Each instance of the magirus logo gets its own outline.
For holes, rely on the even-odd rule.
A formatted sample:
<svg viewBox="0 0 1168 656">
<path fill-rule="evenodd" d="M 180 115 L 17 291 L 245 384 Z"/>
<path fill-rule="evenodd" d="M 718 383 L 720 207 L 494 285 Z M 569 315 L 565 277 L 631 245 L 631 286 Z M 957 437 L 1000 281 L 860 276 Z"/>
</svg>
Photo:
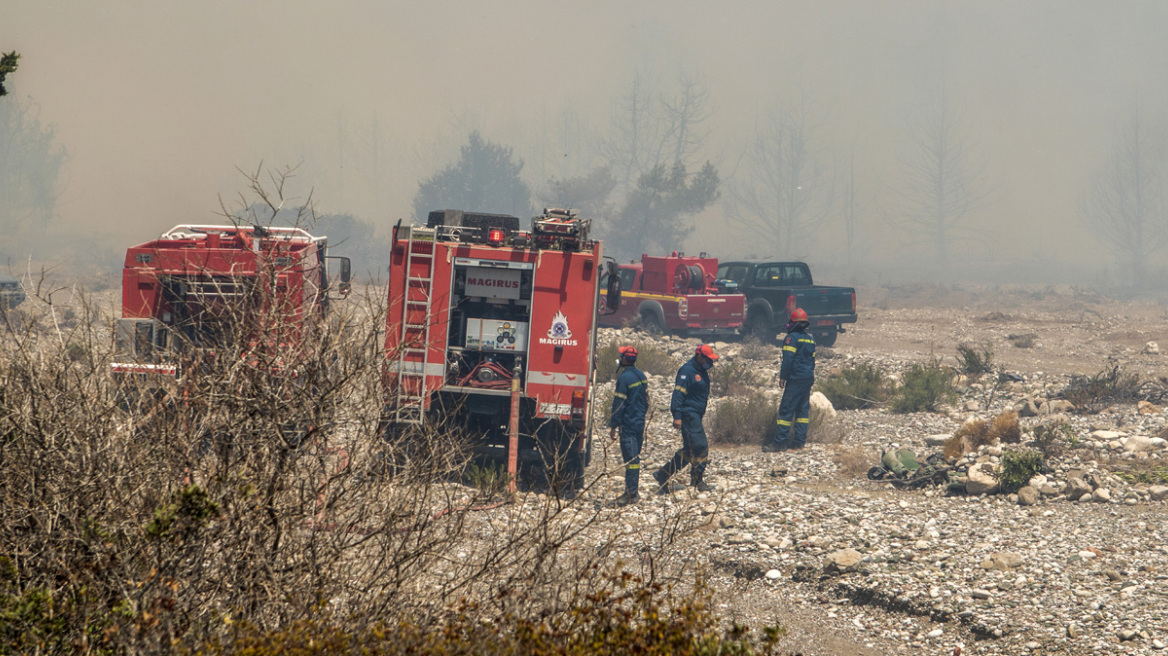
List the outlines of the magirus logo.
<svg viewBox="0 0 1168 656">
<path fill-rule="evenodd" d="M 539 340 L 541 344 L 547 345 L 564 346 L 577 346 L 577 340 L 571 339 L 572 332 L 568 324 L 568 318 L 561 311 L 557 311 L 552 320 L 551 326 L 547 332 L 547 337 Z"/>
</svg>

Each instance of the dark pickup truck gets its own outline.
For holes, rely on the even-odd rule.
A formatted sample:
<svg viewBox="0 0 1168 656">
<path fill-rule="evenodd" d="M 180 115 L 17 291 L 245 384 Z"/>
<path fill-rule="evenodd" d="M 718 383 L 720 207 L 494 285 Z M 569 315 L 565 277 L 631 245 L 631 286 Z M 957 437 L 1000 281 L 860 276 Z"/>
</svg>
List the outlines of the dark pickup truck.
<svg viewBox="0 0 1168 656">
<path fill-rule="evenodd" d="M 784 331 L 789 313 L 797 307 L 802 309 L 808 314 L 811 332 L 819 345 L 833 346 L 839 333 L 845 331 L 843 324 L 856 322 L 856 295 L 853 288 L 845 287 L 814 285 L 808 265 L 802 262 L 759 262 L 731 261 L 719 263 L 717 278 L 736 281 L 739 291 L 747 296 L 747 313 L 742 332 L 765 341 L 773 340 L 777 334 Z"/>
</svg>

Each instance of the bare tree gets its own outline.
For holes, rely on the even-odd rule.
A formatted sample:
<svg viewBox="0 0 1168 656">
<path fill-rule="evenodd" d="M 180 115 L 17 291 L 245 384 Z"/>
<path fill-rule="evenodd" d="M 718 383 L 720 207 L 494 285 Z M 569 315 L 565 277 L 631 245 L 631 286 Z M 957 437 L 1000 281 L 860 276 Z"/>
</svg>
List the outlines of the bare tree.
<svg viewBox="0 0 1168 656">
<path fill-rule="evenodd" d="M 785 257 L 806 253 L 818 230 L 829 216 L 835 195 L 835 183 L 833 175 L 820 161 L 816 147 L 809 105 L 802 102 L 792 108 L 777 107 L 769 112 L 744 156 L 744 171 L 739 175 L 732 176 L 726 197 L 725 212 L 729 220 L 758 243 Z"/>
<path fill-rule="evenodd" d="M 623 189 L 630 190 L 640 177 L 659 165 L 670 167 L 678 163 L 695 169 L 693 159 L 701 148 L 708 134 L 703 125 L 712 114 L 707 86 L 700 75 L 683 70 L 678 73 L 676 93 L 670 94 L 659 90 L 659 86 L 652 77 L 641 71 L 635 72 L 628 92 L 621 96 L 614 107 L 609 136 L 602 143 L 600 151 Z"/>
<path fill-rule="evenodd" d="M 57 142 L 54 127 L 41 123 L 37 105 L 29 99 L 24 101 L 15 100 L 0 102 L 0 231 L 7 236 L 38 228 L 51 219 L 62 190 L 61 175 L 67 156 L 65 148 Z"/>
<path fill-rule="evenodd" d="M 1137 112 L 1133 113 L 1116 129 L 1110 158 L 1101 165 L 1083 203 L 1082 216 L 1091 230 L 1111 244 L 1114 254 L 1130 268 L 1133 285 L 1139 289 L 1147 285 L 1147 264 L 1150 257 L 1164 246 L 1168 238 L 1168 210 L 1162 190 L 1165 179 L 1165 142 L 1163 133 L 1146 124 Z"/>
<path fill-rule="evenodd" d="M 853 272 L 854 257 L 857 234 L 858 216 L 860 212 L 857 201 L 857 194 L 855 180 L 855 162 L 856 150 L 854 142 L 848 154 L 847 176 L 842 189 L 841 198 L 842 204 L 841 215 L 844 231 L 846 251 L 847 267 L 849 274 Z"/>
<path fill-rule="evenodd" d="M 938 265 L 948 267 L 951 246 L 955 241 L 971 237 L 973 232 L 965 223 L 970 213 L 988 197 L 991 191 L 984 183 L 985 162 L 976 156 L 974 147 L 963 134 L 960 113 L 950 107 L 943 86 L 939 98 L 910 124 L 906 152 L 901 156 L 900 177 L 892 191 L 900 198 L 900 206 L 889 219 L 891 223 L 930 248 Z"/>
</svg>

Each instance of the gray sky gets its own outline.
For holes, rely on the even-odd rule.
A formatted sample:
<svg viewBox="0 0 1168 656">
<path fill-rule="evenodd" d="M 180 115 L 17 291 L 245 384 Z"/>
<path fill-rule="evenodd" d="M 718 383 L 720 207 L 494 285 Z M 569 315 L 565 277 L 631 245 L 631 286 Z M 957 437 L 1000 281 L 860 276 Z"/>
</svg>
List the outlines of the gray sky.
<svg viewBox="0 0 1168 656">
<path fill-rule="evenodd" d="M 680 66 L 699 71 L 709 85 L 714 112 L 704 155 L 727 171 L 766 108 L 800 91 L 823 111 L 820 135 L 832 150 L 855 143 L 867 241 L 875 253 L 895 253 L 902 245 L 878 216 L 896 210 L 889 189 L 910 116 L 938 93 L 941 81 L 965 118 L 966 136 L 986 161 L 985 180 L 995 193 L 970 220 L 984 235 L 969 256 L 995 260 L 1072 260 L 1094 253 L 1093 240 L 1078 218 L 1079 203 L 1118 120 L 1136 103 L 1155 121 L 1166 124 L 1164 72 L 1168 65 L 1168 4 L 1160 2 L 832 2 L 758 1 L 526 2 L 352 2 L 105 0 L 101 3 L 0 0 L 0 50 L 21 52 L 20 68 L 9 80 L 14 95 L 33 98 L 70 154 L 57 231 L 93 236 L 99 248 L 120 249 L 180 222 L 214 222 L 220 195 L 233 197 L 245 188 L 239 169 L 303 164 L 298 193 L 312 186 L 321 211 L 352 213 L 383 226 L 409 215 L 417 182 L 454 158 L 469 129 L 517 149 L 533 177 L 588 166 L 587 156 L 547 142 L 548 127 L 570 107 L 591 129 L 604 131 L 613 102 L 639 67 L 670 78 Z M 705 214 L 688 248 L 738 256 L 748 252 L 714 208 Z M 809 259 L 838 259 L 835 228 L 829 225 Z M 380 153 L 357 152 L 376 130 Z"/>
</svg>

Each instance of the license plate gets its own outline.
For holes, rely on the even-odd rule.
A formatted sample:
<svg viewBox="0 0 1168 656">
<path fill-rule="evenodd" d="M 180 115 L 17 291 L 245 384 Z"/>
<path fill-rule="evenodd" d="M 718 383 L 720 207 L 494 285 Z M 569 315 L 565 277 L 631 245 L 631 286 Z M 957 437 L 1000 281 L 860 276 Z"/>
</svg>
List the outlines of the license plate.
<svg viewBox="0 0 1168 656">
<path fill-rule="evenodd" d="M 816 325 L 819 326 L 833 326 L 835 325 L 833 320 L 817 320 Z"/>
</svg>

